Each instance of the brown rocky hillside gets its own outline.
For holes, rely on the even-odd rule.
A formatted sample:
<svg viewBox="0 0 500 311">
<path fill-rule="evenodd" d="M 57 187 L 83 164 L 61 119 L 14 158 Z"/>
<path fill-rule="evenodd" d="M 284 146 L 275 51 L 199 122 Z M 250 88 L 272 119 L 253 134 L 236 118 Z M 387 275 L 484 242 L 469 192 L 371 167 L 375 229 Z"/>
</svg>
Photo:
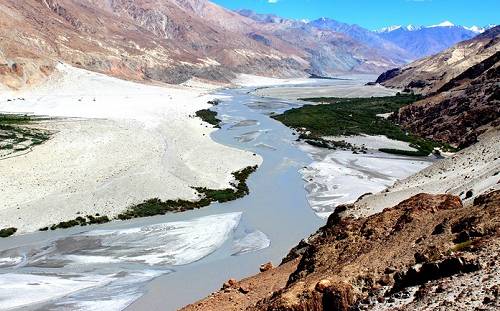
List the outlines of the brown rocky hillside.
<svg viewBox="0 0 500 311">
<path fill-rule="evenodd" d="M 300 243 L 285 259 L 282 265 L 274 269 L 236 283 L 200 302 L 188 306 L 183 310 L 269 310 L 306 311 L 325 310 L 426 310 L 430 307 L 436 310 L 497 310 L 500 306 L 500 275 L 498 271 L 500 243 L 500 191 L 495 191 L 476 198 L 472 206 L 463 206 L 459 198 L 451 195 L 436 195 L 420 194 L 378 214 L 362 219 L 346 218 L 342 219 L 339 214 L 333 214 L 326 225 L 308 239 Z M 287 278 L 286 285 L 277 290 L 269 286 L 269 278 L 272 272 L 278 284 Z M 289 274 L 290 268 L 294 266 L 299 259 L 297 267 Z"/>
<path fill-rule="evenodd" d="M 391 70 L 381 75 L 376 81 L 386 86 L 403 89 L 424 95 L 424 99 L 401 109 L 397 116 L 397 121 L 406 129 L 421 136 L 448 143 L 460 147 L 466 147 L 476 142 L 479 135 L 491 128 L 500 125 L 500 71 L 499 67 L 500 55 L 500 25 L 470 40 L 462 42 L 450 49 L 441 53 L 405 66 L 400 69 Z"/>
<path fill-rule="evenodd" d="M 311 73 L 330 74 L 350 72 L 380 72 L 401 64 L 378 53 L 346 35 L 312 28 L 304 29 L 292 23 L 275 24 L 273 28 L 204 0 L 5 0 L 0 3 L 0 82 L 8 87 L 17 88 L 35 83 L 43 79 L 54 70 L 54 66 L 59 60 L 76 66 L 126 79 L 175 83 L 181 83 L 192 77 L 227 82 L 240 73 L 282 77 L 305 76 Z M 322 72 L 318 71 L 322 64 L 328 64 Z"/>
</svg>

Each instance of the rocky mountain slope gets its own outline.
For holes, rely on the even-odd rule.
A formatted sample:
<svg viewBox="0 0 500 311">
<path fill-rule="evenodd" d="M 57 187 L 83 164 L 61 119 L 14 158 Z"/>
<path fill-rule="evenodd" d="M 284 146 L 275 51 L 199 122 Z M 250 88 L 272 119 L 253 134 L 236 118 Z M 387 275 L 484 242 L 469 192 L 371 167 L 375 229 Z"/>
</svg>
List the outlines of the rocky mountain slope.
<svg viewBox="0 0 500 311">
<path fill-rule="evenodd" d="M 239 73 L 286 77 L 306 76 L 310 74 L 327 75 L 350 72 L 380 72 L 402 64 L 401 57 L 386 56 L 381 48 L 375 49 L 344 34 L 328 30 L 322 30 L 281 19 L 271 22 L 262 22 L 225 9 L 206 0 L 28 0 L 24 1 L 7 0 L 0 2 L 0 83 L 15 88 L 36 83 L 52 73 L 57 62 L 62 61 L 75 66 L 130 80 L 146 80 L 173 83 L 180 83 L 194 77 L 225 82 L 232 80 Z"/>
<path fill-rule="evenodd" d="M 500 50 L 500 26 L 497 26 L 469 40 L 464 41 L 438 54 L 425 58 L 416 61 L 396 69 L 389 70 L 381 75 L 376 82 L 388 87 L 392 87 L 402 89 L 408 89 L 417 93 L 425 95 L 438 91 L 444 85 L 452 79 L 471 67 L 483 61 Z"/>
<path fill-rule="evenodd" d="M 227 81 L 240 71 L 259 74 L 300 75 L 308 66 L 304 52 L 276 39 L 272 48 L 241 34 L 240 29 L 252 29 L 251 21 L 204 0 L 148 0 L 31 0 L 23 1 L 7 0 L 0 4 L 0 43 L 3 83 L 13 87 L 31 83 L 53 71 L 55 61 L 62 61 L 88 69 L 127 79 L 144 80 L 153 80 L 171 83 L 183 82 L 194 76 L 212 80 Z"/>
<path fill-rule="evenodd" d="M 411 59 L 413 61 L 412 54 L 393 43 L 380 37 L 379 34 L 354 24 L 355 25 L 344 23 L 328 18 L 322 18 L 309 22 L 308 25 L 323 30 L 327 30 L 345 34 L 358 41 L 376 50 L 381 54 L 403 63 L 408 63 Z"/>
<path fill-rule="evenodd" d="M 447 195 L 434 195 L 420 194 L 378 214 L 362 219 L 343 218 L 337 213 L 332 215 L 325 226 L 309 238 L 301 242 L 283 261 L 283 265 L 240 282 L 233 282 L 223 290 L 195 304 L 188 306 L 183 310 L 235 310 L 235 305 L 240 310 L 413 310 L 424 310 L 430 307 L 442 310 L 496 310 L 500 305 L 500 275 L 496 268 L 499 263 L 500 229 L 500 192 L 496 191 L 477 198 L 471 206 L 464 206 L 458 197 Z M 277 285 L 288 274 L 288 282 L 279 289 L 269 287 L 271 272 Z M 289 275 L 290 267 L 294 268 L 296 257 L 300 262 Z M 262 290 L 267 291 L 267 296 L 263 298 Z"/>
<path fill-rule="evenodd" d="M 449 143 L 461 147 L 466 147 L 477 141 L 477 137 L 489 128 L 500 125 L 500 101 L 498 85 L 500 81 L 499 69 L 500 51 L 500 25 L 470 40 L 462 42 L 451 48 L 441 53 L 415 62 L 398 69 L 391 70 L 383 74 L 376 81 L 386 86 L 404 89 L 425 95 L 424 99 L 401 109 L 398 114 L 397 121 L 407 129 L 422 136 Z"/>
</svg>

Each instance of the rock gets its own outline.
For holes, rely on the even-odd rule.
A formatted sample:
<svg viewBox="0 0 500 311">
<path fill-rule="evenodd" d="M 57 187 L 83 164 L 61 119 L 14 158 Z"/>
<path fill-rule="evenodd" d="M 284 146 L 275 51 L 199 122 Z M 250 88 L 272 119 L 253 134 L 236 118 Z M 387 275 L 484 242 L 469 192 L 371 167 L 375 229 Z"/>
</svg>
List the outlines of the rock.
<svg viewBox="0 0 500 311">
<path fill-rule="evenodd" d="M 385 274 L 391 274 L 397 271 L 396 270 L 394 267 L 386 267 L 384 271 Z"/>
<path fill-rule="evenodd" d="M 332 282 L 331 281 L 327 279 L 323 279 L 318 282 L 315 287 L 316 290 L 323 293 L 325 290 L 331 286 L 332 286 Z"/>
<path fill-rule="evenodd" d="M 436 235 L 443 234 L 445 231 L 447 223 L 448 222 L 444 221 L 443 222 L 437 225 L 434 229 L 432 233 L 432 235 Z"/>
<path fill-rule="evenodd" d="M 446 291 L 447 287 L 447 286 L 443 284 L 439 284 L 441 285 L 438 285 L 435 291 L 437 293 L 442 293 Z"/>
<path fill-rule="evenodd" d="M 240 293 L 246 294 L 250 292 L 250 288 L 249 287 L 245 285 L 241 285 L 239 288 L 239 292 L 242 292 Z"/>
<path fill-rule="evenodd" d="M 391 277 L 389 275 L 385 274 L 385 275 L 381 277 L 381 278 L 378 282 L 379 284 L 383 286 L 387 286 L 391 284 Z"/>
<path fill-rule="evenodd" d="M 473 195 L 473 191 L 471 190 L 469 190 L 466 192 L 465 199 L 468 199 L 472 197 Z"/>
<path fill-rule="evenodd" d="M 226 290 L 227 289 L 234 287 L 237 283 L 237 280 L 233 278 L 230 279 L 223 284 L 222 289 Z"/>
<path fill-rule="evenodd" d="M 391 290 L 393 292 L 397 292 L 407 287 L 424 284 L 425 282 L 451 276 L 460 273 L 469 273 L 481 269 L 481 265 L 475 260 L 462 257 L 450 257 L 440 261 L 423 263 L 421 267 L 413 267 L 409 269 L 404 273 L 399 272 L 394 275 L 395 284 Z"/>
<path fill-rule="evenodd" d="M 260 267 L 260 272 L 263 272 L 273 269 L 274 267 L 272 263 L 273 262 L 267 262 L 269 263 L 262 264 Z"/>
</svg>

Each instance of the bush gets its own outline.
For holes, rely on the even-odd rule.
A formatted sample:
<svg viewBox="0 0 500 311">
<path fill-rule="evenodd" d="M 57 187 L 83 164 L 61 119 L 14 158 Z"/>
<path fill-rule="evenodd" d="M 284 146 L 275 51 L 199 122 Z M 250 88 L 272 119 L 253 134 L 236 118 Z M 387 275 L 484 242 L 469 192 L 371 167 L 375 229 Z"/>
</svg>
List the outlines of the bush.
<svg viewBox="0 0 500 311">
<path fill-rule="evenodd" d="M 117 216 L 118 219 L 123 220 L 142 217 L 146 217 L 165 214 L 171 212 L 180 212 L 188 210 L 198 209 L 209 205 L 213 202 L 217 202 L 222 203 L 235 200 L 249 194 L 249 189 L 246 182 L 250 174 L 256 171 L 257 166 L 251 166 L 239 171 L 232 173 L 236 181 L 232 186 L 235 188 L 220 189 L 222 190 L 213 189 L 209 189 L 202 187 L 193 188 L 200 194 L 200 199 L 196 201 L 178 200 L 172 200 L 162 201 L 158 198 L 150 199 L 129 208 L 124 212 Z"/>
<path fill-rule="evenodd" d="M 399 94 L 395 96 L 385 97 L 357 98 L 309 98 L 303 99 L 310 102 L 323 103 L 319 105 L 305 105 L 299 108 L 290 109 L 279 115 L 271 116 L 275 119 L 300 132 L 309 131 L 311 137 L 354 135 L 364 134 L 369 135 L 383 135 L 391 139 L 407 142 L 418 151 L 406 151 L 394 149 L 385 149 L 380 151 L 397 154 L 415 156 L 425 156 L 431 153 L 435 148 L 439 147 L 446 151 L 457 151 L 451 146 L 413 135 L 404 130 L 391 120 L 382 118 L 376 115 L 396 112 L 401 108 L 414 102 L 421 97 L 414 95 Z M 321 147 L 329 147 L 325 143 L 315 139 L 314 145 Z M 302 135 L 298 137 L 303 139 Z"/>
<path fill-rule="evenodd" d="M 407 150 L 396 149 L 386 148 L 380 148 L 379 151 L 386 153 L 398 155 L 409 156 L 428 156 L 429 154 L 428 152 L 420 150 L 415 151 Z"/>
<path fill-rule="evenodd" d="M 212 111 L 208 109 L 202 109 L 204 110 L 200 110 L 195 113 L 197 117 L 201 118 L 203 121 L 213 125 L 218 128 L 220 127 L 221 120 L 217 118 L 217 112 Z"/>
<path fill-rule="evenodd" d="M 0 236 L 1 238 L 5 238 L 10 236 L 17 232 L 17 228 L 11 227 L 9 228 L 1 229 L 0 232 Z"/>
</svg>

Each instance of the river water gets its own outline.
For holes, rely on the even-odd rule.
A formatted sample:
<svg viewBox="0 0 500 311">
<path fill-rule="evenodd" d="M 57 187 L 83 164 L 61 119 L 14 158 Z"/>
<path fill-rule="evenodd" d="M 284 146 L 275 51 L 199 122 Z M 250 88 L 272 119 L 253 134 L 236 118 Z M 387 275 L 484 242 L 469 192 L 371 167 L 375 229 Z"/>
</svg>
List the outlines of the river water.
<svg viewBox="0 0 500 311">
<path fill-rule="evenodd" d="M 263 163 L 247 182 L 252 193 L 242 199 L 222 204 L 217 203 L 203 209 L 181 213 L 87 227 L 17 236 L 0 240 L 0 310 L 173 310 L 199 299 L 220 288 L 223 282 L 230 278 L 239 279 L 257 272 L 260 264 L 271 261 L 276 265 L 296 243 L 319 228 L 326 220 L 317 216 L 308 203 L 304 180 L 299 171 L 312 163 L 312 157 L 295 143 L 296 137 L 290 129 L 269 117 L 270 113 L 279 113 L 302 104 L 292 100 L 267 99 L 250 95 L 251 89 L 232 89 L 222 91 L 215 96 L 226 99 L 214 108 L 223 120 L 222 128 L 211 135 L 219 143 L 250 151 L 263 157 Z"/>
</svg>

